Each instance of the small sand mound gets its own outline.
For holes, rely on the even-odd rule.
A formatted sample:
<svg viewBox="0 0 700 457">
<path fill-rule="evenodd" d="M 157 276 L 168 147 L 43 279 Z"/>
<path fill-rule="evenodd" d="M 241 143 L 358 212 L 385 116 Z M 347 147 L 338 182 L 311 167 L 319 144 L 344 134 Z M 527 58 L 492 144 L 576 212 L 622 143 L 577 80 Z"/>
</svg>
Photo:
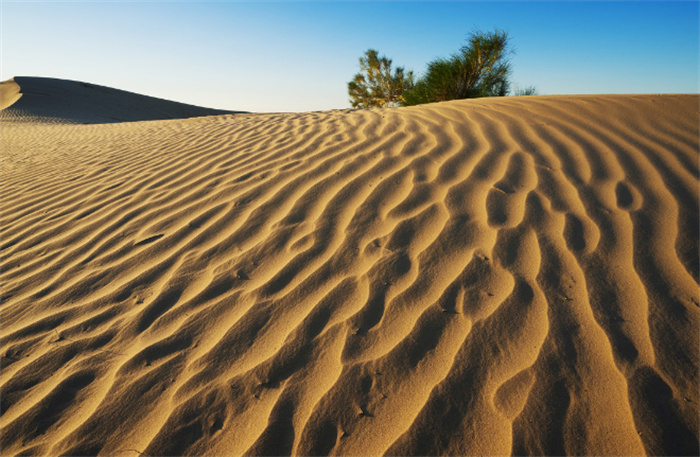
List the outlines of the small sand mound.
<svg viewBox="0 0 700 457">
<path fill-rule="evenodd" d="M 424 455 L 698 455 L 699 286 L 698 282 L 699 100 L 697 95 L 504 97 L 450 102 L 411 108 L 296 114 L 225 115 L 189 119 L 90 125 L 41 125 L 23 120 L 3 127 L 0 189 L 1 373 L 2 455 Z M 43 107 L 35 94 L 30 121 Z"/>
<path fill-rule="evenodd" d="M 0 82 L 0 110 L 4 110 L 16 102 L 21 97 L 19 85 L 12 79 Z"/>
</svg>

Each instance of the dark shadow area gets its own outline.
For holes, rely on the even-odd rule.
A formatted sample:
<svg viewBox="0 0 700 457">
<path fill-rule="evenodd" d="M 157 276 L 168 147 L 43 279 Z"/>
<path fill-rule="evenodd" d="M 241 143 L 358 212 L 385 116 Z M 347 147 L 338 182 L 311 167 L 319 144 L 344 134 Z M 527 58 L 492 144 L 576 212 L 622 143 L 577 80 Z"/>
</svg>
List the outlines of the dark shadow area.
<svg viewBox="0 0 700 457">
<path fill-rule="evenodd" d="M 638 369 L 632 377 L 629 384 L 629 394 L 635 422 L 648 455 L 700 455 L 698 436 L 693 433 L 680 415 L 672 390 L 664 380 L 650 367 L 643 367 Z"/>
<path fill-rule="evenodd" d="M 96 124 L 189 118 L 194 117 L 242 113 L 241 112 L 206 108 L 147 96 L 108 87 L 82 82 L 51 78 L 18 76 L 12 79 L 20 88 L 21 97 L 13 104 L 3 110 L 1 117 L 3 121 L 18 121 L 25 120 L 53 123 Z"/>
</svg>

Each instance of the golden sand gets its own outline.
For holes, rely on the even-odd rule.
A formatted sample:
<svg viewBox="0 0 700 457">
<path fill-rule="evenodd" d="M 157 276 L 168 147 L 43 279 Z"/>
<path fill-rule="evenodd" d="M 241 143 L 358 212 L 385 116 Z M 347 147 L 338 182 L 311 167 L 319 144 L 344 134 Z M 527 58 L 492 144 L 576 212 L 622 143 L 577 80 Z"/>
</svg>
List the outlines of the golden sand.
<svg viewBox="0 0 700 457">
<path fill-rule="evenodd" d="M 22 80 L 37 93 L 46 81 L 20 77 L 3 84 L 0 201 L 0 356 L 1 455 L 391 455 L 621 455 L 698 454 L 700 295 L 698 279 L 700 97 L 696 95 L 608 95 L 512 97 L 456 101 L 406 108 L 287 114 L 222 114 L 158 103 L 105 90 L 104 101 L 69 83 L 44 86 L 46 102 L 22 94 Z M 78 100 L 61 114 L 62 100 Z"/>
</svg>

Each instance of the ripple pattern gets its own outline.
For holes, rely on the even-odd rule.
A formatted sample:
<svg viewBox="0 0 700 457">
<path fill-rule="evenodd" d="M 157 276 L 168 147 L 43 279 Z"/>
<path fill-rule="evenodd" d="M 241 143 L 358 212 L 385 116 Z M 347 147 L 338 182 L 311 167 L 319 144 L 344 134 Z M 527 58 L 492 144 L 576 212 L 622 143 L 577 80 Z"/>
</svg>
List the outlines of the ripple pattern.
<svg viewBox="0 0 700 457">
<path fill-rule="evenodd" d="M 238 114 L 175 120 L 85 125 L 59 125 L 13 122 L 2 127 L 0 236 L 0 349 L 1 449 L 3 455 L 530 455 L 697 455 L 700 311 L 698 256 L 700 173 L 698 96 L 576 96 L 505 98 L 450 102 L 410 108 L 291 114 Z"/>
</svg>

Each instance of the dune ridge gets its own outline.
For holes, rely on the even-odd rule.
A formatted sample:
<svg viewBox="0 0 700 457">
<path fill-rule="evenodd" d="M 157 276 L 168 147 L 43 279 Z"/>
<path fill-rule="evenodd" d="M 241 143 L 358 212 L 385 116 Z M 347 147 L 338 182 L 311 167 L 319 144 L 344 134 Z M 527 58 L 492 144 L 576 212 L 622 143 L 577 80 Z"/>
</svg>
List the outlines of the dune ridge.
<svg viewBox="0 0 700 457">
<path fill-rule="evenodd" d="M 114 124 L 65 125 L 13 122 L 2 127 L 0 236 L 1 326 L 0 418 L 2 454 L 103 455 L 508 455 L 649 455 L 698 453 L 698 350 L 700 293 L 698 287 L 699 99 L 697 95 L 591 95 L 478 99 L 404 108 L 289 114 L 241 114 Z"/>
</svg>

